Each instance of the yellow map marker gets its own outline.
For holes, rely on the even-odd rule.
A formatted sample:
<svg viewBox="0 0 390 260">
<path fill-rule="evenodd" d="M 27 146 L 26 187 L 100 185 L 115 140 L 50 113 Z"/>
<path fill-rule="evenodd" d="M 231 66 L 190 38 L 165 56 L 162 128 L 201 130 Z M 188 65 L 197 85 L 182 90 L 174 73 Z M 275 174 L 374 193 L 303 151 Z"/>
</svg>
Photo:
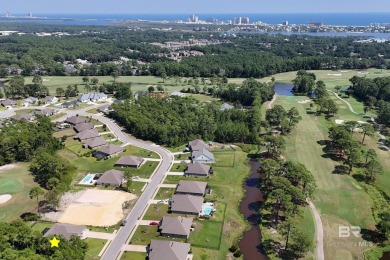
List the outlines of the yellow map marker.
<svg viewBox="0 0 390 260">
<path fill-rule="evenodd" d="M 54 238 L 51 240 L 49 240 L 51 244 L 51 247 L 58 247 L 58 245 L 60 241 L 61 240 L 57 240 L 56 237 L 52 237 Z"/>
</svg>

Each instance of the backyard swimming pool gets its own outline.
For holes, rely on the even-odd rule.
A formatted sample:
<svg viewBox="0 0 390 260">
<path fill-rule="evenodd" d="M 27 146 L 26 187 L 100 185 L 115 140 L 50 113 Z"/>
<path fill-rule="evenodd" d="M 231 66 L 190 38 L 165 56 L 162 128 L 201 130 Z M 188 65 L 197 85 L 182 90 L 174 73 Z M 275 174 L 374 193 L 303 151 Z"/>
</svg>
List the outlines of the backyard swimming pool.
<svg viewBox="0 0 390 260">
<path fill-rule="evenodd" d="M 214 211 L 215 211 L 214 204 L 212 203 L 204 203 L 202 207 L 202 212 L 201 210 L 200 216 L 211 216 Z"/>
<path fill-rule="evenodd" d="M 94 183 L 97 182 L 93 180 L 95 176 L 95 174 L 87 174 L 79 183 L 79 184 L 84 185 L 94 185 Z"/>
</svg>

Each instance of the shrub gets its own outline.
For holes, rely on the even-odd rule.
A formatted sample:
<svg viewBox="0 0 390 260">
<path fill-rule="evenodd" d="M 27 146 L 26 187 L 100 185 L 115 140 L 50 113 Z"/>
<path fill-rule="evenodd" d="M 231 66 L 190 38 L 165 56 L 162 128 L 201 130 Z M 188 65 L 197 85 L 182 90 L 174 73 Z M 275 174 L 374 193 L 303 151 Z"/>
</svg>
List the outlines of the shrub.
<svg viewBox="0 0 390 260">
<path fill-rule="evenodd" d="M 237 251 L 238 249 L 237 245 L 233 244 L 229 249 L 229 251 L 233 253 Z"/>
<path fill-rule="evenodd" d="M 237 251 L 232 255 L 237 258 L 240 257 L 241 257 L 242 254 L 240 250 Z"/>
</svg>

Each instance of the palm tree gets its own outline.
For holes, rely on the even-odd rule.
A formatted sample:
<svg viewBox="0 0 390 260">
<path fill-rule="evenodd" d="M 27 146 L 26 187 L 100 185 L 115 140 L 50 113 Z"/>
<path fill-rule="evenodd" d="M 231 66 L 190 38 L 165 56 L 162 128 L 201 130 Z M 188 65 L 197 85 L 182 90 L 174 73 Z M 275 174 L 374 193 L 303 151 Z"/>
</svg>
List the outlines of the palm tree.
<svg viewBox="0 0 390 260">
<path fill-rule="evenodd" d="M 36 198 L 37 199 L 38 211 L 38 215 L 39 213 L 39 196 L 43 195 L 44 194 L 44 190 L 38 186 L 36 186 L 31 189 L 29 193 L 30 199 Z"/>
</svg>

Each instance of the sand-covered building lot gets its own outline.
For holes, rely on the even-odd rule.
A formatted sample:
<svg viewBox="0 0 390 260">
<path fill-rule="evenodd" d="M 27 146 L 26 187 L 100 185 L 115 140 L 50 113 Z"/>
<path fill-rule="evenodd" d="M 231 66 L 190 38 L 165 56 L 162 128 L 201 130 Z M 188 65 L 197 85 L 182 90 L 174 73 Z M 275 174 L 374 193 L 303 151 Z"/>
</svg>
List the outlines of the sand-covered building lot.
<svg viewBox="0 0 390 260">
<path fill-rule="evenodd" d="M 123 213 L 122 206 L 124 202 L 133 200 L 137 198 L 135 195 L 121 191 L 117 191 L 93 189 L 89 189 L 76 193 L 64 195 L 64 196 L 61 200 L 60 212 L 54 215 L 48 217 L 53 220 L 53 216 L 58 222 L 62 223 L 97 226 L 111 226 L 117 224 L 123 217 Z"/>
</svg>

